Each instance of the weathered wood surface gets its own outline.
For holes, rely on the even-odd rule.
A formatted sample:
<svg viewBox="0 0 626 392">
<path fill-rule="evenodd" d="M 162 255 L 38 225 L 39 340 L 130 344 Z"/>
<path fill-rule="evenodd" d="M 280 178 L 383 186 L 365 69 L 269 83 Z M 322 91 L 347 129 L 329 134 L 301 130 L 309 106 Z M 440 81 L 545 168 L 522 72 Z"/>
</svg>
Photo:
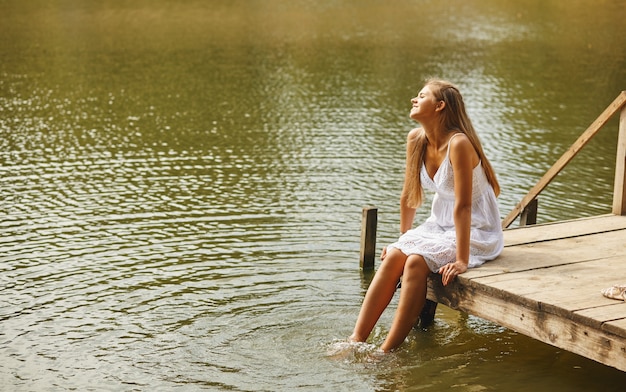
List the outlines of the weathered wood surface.
<svg viewBox="0 0 626 392">
<path fill-rule="evenodd" d="M 619 128 L 616 157 L 616 164 L 614 184 L 613 207 L 613 214 L 620 215 L 626 215 L 626 105 L 621 109 Z"/>
<path fill-rule="evenodd" d="M 429 298 L 452 308 L 487 319 L 533 338 L 613 367 L 626 371 L 626 302 L 605 298 L 600 291 L 615 284 L 626 284 L 626 216 L 607 215 L 598 217 L 541 225 L 528 226 L 505 231 L 505 249 L 499 258 L 460 276 L 450 285 L 444 288 L 438 275 L 433 274 L 429 282 Z"/>
<path fill-rule="evenodd" d="M 373 270 L 375 262 L 377 222 L 377 208 L 369 206 L 367 207 L 363 207 L 362 212 L 361 235 L 360 258 L 360 267 L 364 270 Z"/>
</svg>

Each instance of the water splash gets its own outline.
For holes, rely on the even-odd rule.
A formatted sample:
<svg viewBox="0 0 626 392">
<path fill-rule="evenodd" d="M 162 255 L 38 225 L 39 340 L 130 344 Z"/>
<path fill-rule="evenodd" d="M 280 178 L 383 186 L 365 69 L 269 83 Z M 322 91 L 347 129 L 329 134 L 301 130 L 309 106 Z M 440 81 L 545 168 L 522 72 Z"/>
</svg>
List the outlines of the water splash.
<svg viewBox="0 0 626 392">
<path fill-rule="evenodd" d="M 329 344 L 326 353 L 326 357 L 330 359 L 350 363 L 369 363 L 381 361 L 384 357 L 385 353 L 373 344 L 365 342 L 353 342 L 342 340 L 336 340 Z"/>
</svg>

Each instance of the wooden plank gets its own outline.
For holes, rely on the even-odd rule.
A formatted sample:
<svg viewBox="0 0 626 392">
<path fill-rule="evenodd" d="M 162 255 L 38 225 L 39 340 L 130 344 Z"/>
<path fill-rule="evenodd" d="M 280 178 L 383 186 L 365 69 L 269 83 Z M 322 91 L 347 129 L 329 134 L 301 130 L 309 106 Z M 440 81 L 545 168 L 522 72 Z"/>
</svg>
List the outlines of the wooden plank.
<svg viewBox="0 0 626 392">
<path fill-rule="evenodd" d="M 462 276 L 468 279 L 473 279 L 509 273 L 581 262 L 622 255 L 626 259 L 626 230 L 621 230 L 570 238 L 566 238 L 548 242 L 540 242 L 507 247 L 496 260 L 490 261 L 479 267 L 471 269 Z"/>
<path fill-rule="evenodd" d="M 617 305 L 599 306 L 581 310 L 571 313 L 571 320 L 580 324 L 585 325 L 614 334 L 626 340 L 626 328 L 606 327 L 606 323 L 611 322 L 615 322 L 626 318 L 625 311 L 626 307 L 623 302 Z"/>
<path fill-rule="evenodd" d="M 607 332 L 608 333 L 616 334 L 617 335 L 621 331 L 626 330 L 626 319 L 620 319 L 613 321 L 607 322 L 603 324 L 602 330 Z M 626 350 L 623 349 L 622 356 L 623 354 L 622 361 L 626 360 Z"/>
<path fill-rule="evenodd" d="M 622 229 L 626 229 L 626 216 L 609 214 L 599 216 L 572 220 L 542 224 L 510 229 L 504 231 L 505 246 L 511 246 L 530 243 L 585 235 Z"/>
<path fill-rule="evenodd" d="M 622 255 L 617 256 L 576 263 L 556 265 L 491 276 L 474 278 L 473 282 L 487 285 L 506 290 L 514 294 L 528 296 L 539 292 L 542 297 L 535 299 L 543 301 L 548 298 L 553 298 L 552 303 L 566 302 L 568 298 L 575 298 L 583 292 L 585 296 L 591 293 L 595 296 L 609 300 L 601 295 L 600 290 L 626 280 L 626 258 Z"/>
<path fill-rule="evenodd" d="M 612 210 L 615 215 L 626 215 L 626 107 L 621 109 L 620 117 L 619 130 L 617 146 L 616 165 L 614 185 L 613 206 Z"/>
<path fill-rule="evenodd" d="M 572 320 L 587 325 L 593 325 L 602 330 L 608 332 L 626 339 L 626 303 L 622 301 L 613 300 L 612 305 L 593 307 L 595 308 L 584 309 L 573 313 Z"/>
<path fill-rule="evenodd" d="M 603 323 L 625 319 L 626 319 L 626 302 L 616 300 L 612 300 L 612 302 L 608 305 L 579 310 L 575 314 L 582 317 L 586 317 Z"/>
<path fill-rule="evenodd" d="M 514 322 L 516 317 L 505 311 L 513 306 L 518 306 L 533 311 L 540 311 L 540 304 L 536 301 L 530 300 L 517 296 L 513 297 L 515 301 L 510 301 L 508 295 L 500 289 L 485 285 L 477 284 L 460 276 L 447 286 L 445 288 L 441 282 L 441 276 L 437 274 L 431 274 L 428 281 L 428 288 L 427 297 L 432 300 L 443 304 L 453 309 L 460 310 L 487 319 L 491 320 L 501 325 L 506 325 L 510 322 Z"/>
<path fill-rule="evenodd" d="M 538 195 L 592 138 L 609 120 L 618 111 L 626 104 L 626 91 L 622 91 L 618 96 L 604 111 L 570 147 L 544 175 L 539 181 L 513 209 L 502 222 L 502 227 L 506 228 L 518 217 L 529 203 L 538 196 Z"/>
</svg>

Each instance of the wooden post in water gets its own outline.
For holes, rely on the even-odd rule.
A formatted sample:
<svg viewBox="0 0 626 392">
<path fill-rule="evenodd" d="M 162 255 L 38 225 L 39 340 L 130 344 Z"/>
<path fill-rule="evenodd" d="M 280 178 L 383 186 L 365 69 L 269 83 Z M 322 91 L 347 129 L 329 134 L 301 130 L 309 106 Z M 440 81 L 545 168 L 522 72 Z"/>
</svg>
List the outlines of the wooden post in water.
<svg viewBox="0 0 626 392">
<path fill-rule="evenodd" d="M 620 115 L 618 139 L 617 145 L 616 164 L 614 186 L 613 204 L 612 213 L 618 215 L 626 215 L 626 105 L 621 110 Z"/>
<path fill-rule="evenodd" d="M 364 270 L 374 270 L 374 264 L 376 248 L 377 213 L 377 208 L 369 206 L 363 208 L 362 213 L 361 235 L 360 258 L 360 267 Z"/>
</svg>

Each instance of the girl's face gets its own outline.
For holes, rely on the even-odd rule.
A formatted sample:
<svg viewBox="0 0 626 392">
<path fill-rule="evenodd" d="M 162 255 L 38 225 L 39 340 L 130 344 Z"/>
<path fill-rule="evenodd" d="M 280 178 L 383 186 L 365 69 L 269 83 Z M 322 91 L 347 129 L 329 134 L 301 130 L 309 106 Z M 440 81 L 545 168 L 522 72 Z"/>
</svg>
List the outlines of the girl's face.
<svg viewBox="0 0 626 392">
<path fill-rule="evenodd" d="M 410 117 L 418 122 L 418 119 L 423 118 L 427 116 L 434 115 L 437 108 L 438 103 L 436 99 L 429 86 L 425 85 L 415 98 L 411 99 L 412 107 L 410 113 Z"/>
</svg>

